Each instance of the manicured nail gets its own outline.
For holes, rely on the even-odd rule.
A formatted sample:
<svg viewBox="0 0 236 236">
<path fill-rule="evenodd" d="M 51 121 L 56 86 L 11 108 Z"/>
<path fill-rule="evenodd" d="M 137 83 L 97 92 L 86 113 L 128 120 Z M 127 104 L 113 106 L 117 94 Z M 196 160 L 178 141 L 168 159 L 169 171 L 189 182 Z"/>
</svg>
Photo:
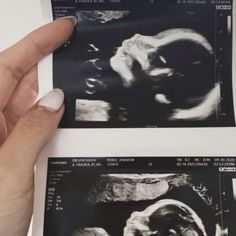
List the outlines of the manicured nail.
<svg viewBox="0 0 236 236">
<path fill-rule="evenodd" d="M 76 24 L 77 26 L 78 20 L 76 16 L 66 16 L 58 19 L 61 19 L 59 20 L 63 19 L 64 20 L 65 19 L 71 21 L 71 22 L 75 28 Z"/>
<path fill-rule="evenodd" d="M 38 105 L 41 107 L 43 107 L 51 111 L 56 112 L 60 109 L 64 102 L 64 92 L 62 90 L 58 89 L 54 89 L 47 94 L 39 101 Z"/>
</svg>

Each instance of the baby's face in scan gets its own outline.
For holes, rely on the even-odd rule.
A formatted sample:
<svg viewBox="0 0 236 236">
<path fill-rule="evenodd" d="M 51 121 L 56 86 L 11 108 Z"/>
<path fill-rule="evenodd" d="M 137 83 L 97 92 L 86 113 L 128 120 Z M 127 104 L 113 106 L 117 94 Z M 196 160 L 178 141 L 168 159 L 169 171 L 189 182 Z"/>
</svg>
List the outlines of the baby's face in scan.
<svg viewBox="0 0 236 236">
<path fill-rule="evenodd" d="M 150 206 L 141 212 L 133 212 L 129 219 L 127 221 L 126 226 L 124 229 L 124 236 L 149 236 L 153 235 L 160 236 L 207 236 L 205 228 L 202 221 L 198 215 L 187 205 L 181 202 L 175 200 L 169 199 L 164 199 L 166 200 L 161 200 Z"/>
<path fill-rule="evenodd" d="M 157 82 L 164 78 L 172 77 L 176 75 L 181 76 L 179 77 L 185 76 L 181 70 L 182 68 L 187 67 L 192 64 L 198 64 L 202 63 L 201 58 L 204 54 L 202 55 L 195 50 L 198 49 L 204 51 L 204 50 L 209 54 L 213 53 L 212 47 L 204 37 L 194 31 L 186 29 L 172 29 L 160 33 L 155 36 L 148 36 L 136 34 L 131 38 L 123 41 L 122 46 L 118 48 L 117 52 L 110 60 L 112 68 L 118 73 L 119 73 L 123 81 L 124 87 L 129 87 L 133 85 L 136 79 L 134 74 L 132 72 L 134 62 L 138 62 L 142 70 L 154 80 L 154 77 L 157 77 Z"/>
<path fill-rule="evenodd" d="M 168 120 L 188 119 L 193 120 L 203 120 L 214 114 L 220 95 L 220 90 L 219 85 L 214 82 L 210 75 L 209 71 L 212 69 L 210 64 L 213 57 L 213 51 L 212 47 L 205 37 L 195 31 L 188 29 L 171 29 L 162 32 L 154 36 L 148 36 L 137 34 L 130 38 L 123 41 L 122 45 L 118 48 L 115 54 L 110 60 L 110 64 L 113 70 L 118 73 L 122 80 L 123 86 L 127 89 L 131 89 L 142 80 L 146 81 L 156 103 L 173 107 L 173 114 Z"/>
<path fill-rule="evenodd" d="M 182 202 L 172 199 L 163 199 L 165 200 L 160 200 L 153 204 L 148 206 L 147 208 L 142 211 L 134 211 L 127 220 L 123 232 L 123 236 L 207 236 L 208 234 L 205 226 L 202 220 L 198 214 L 189 206 Z M 93 235 L 100 236 L 109 236 L 105 229 L 101 228 L 84 228 L 71 236 L 89 236 Z M 217 231 L 217 225 L 213 223 L 212 227 L 216 229 L 211 232 L 216 236 L 223 235 L 221 230 Z"/>
</svg>

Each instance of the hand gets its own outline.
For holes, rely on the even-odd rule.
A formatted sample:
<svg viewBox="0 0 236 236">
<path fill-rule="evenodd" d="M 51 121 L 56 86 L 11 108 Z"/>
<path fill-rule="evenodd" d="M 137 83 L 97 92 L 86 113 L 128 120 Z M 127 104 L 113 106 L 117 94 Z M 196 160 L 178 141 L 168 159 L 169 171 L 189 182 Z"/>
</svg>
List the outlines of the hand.
<svg viewBox="0 0 236 236">
<path fill-rule="evenodd" d="M 33 105 L 37 96 L 38 91 L 37 87 L 37 62 L 50 53 L 59 47 L 71 36 L 74 27 L 76 23 L 75 18 L 69 18 L 60 19 L 53 22 L 38 29 L 10 48 L 0 53 L 0 156 L 0 235 L 9 236 L 26 236 L 30 222 L 32 213 L 34 184 L 34 166 L 39 153 L 48 141 L 55 131 L 62 116 L 64 108 L 63 105 L 64 95 L 61 90 L 54 90 L 40 100 L 37 104 Z"/>
</svg>

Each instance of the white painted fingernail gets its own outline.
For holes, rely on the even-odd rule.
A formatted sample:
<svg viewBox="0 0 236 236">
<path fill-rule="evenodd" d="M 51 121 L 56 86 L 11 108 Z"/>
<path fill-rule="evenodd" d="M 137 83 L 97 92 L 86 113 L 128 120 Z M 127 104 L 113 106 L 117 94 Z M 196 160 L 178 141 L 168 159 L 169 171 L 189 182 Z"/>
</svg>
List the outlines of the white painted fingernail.
<svg viewBox="0 0 236 236">
<path fill-rule="evenodd" d="M 71 21 L 71 22 L 75 28 L 76 24 L 77 26 L 78 20 L 76 16 L 64 16 L 66 17 L 62 17 L 58 19 L 60 20 L 64 19 L 63 20 L 65 19 Z"/>
<path fill-rule="evenodd" d="M 38 106 L 43 107 L 51 111 L 57 112 L 60 109 L 64 102 L 64 92 L 60 89 L 54 89 L 47 94 L 38 102 Z"/>
</svg>

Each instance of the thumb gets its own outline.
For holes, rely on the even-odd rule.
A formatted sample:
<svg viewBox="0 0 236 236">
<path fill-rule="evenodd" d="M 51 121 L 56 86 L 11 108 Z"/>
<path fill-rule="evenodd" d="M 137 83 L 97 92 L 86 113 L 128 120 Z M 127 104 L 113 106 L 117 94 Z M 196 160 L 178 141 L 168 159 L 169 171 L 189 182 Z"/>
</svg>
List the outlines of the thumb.
<svg viewBox="0 0 236 236">
<path fill-rule="evenodd" d="M 5 142 L 2 146 L 0 150 L 1 163 L 5 163 L 6 165 L 18 168 L 22 167 L 26 170 L 31 170 L 34 166 L 36 161 L 39 154 L 42 149 L 50 139 L 54 133 L 59 123 L 64 111 L 63 100 L 64 102 L 64 93 L 59 89 L 54 89 L 45 96 L 34 106 L 25 115 L 17 124 L 14 129 Z"/>
</svg>

